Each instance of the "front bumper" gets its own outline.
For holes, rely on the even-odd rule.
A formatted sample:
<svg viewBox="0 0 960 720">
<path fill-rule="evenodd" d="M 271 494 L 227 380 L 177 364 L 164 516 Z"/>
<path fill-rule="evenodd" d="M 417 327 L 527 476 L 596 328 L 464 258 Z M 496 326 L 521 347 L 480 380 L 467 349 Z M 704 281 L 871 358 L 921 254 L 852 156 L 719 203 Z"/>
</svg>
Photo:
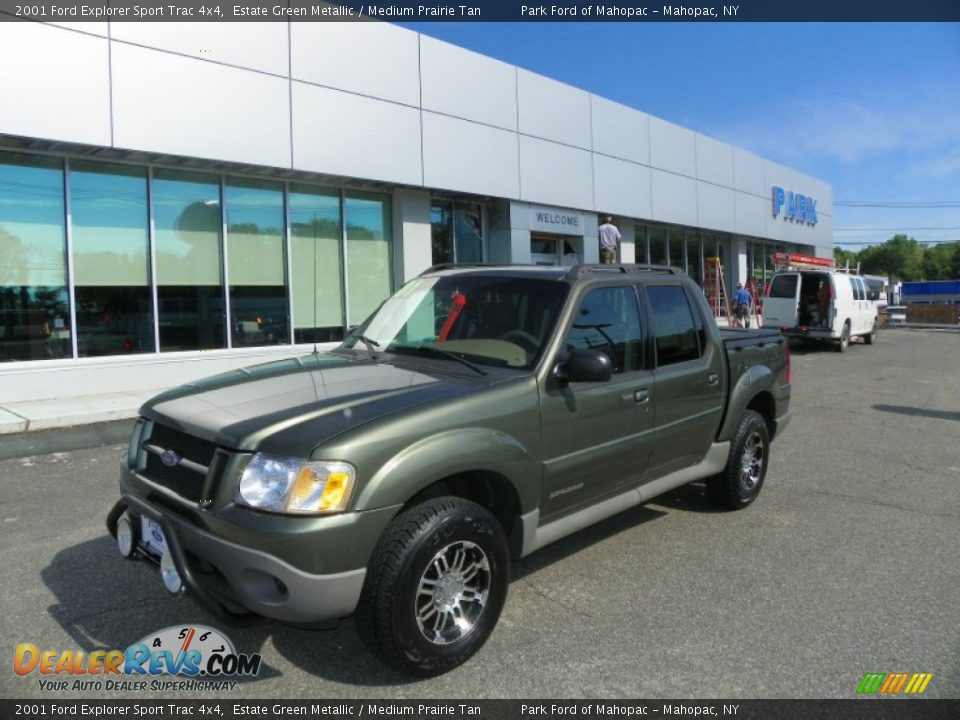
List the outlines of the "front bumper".
<svg viewBox="0 0 960 720">
<path fill-rule="evenodd" d="M 365 568 L 336 573 L 317 575 L 304 572 L 269 554 L 221 539 L 129 493 L 124 493 L 107 517 L 107 528 L 115 538 L 118 521 L 125 512 L 151 518 L 162 527 L 168 549 L 185 588 L 199 602 L 219 617 L 236 622 L 250 613 L 297 625 L 322 625 L 351 614 L 358 603 L 366 573 Z"/>
</svg>

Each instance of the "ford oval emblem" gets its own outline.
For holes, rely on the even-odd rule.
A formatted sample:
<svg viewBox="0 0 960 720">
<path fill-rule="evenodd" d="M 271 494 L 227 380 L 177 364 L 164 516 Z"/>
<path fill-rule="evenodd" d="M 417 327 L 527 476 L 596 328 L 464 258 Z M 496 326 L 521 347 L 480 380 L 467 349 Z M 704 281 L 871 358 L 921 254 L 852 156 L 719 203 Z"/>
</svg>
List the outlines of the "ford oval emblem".
<svg viewBox="0 0 960 720">
<path fill-rule="evenodd" d="M 174 467 L 178 465 L 182 458 L 175 450 L 165 450 L 160 457 L 161 461 L 165 466 Z"/>
</svg>

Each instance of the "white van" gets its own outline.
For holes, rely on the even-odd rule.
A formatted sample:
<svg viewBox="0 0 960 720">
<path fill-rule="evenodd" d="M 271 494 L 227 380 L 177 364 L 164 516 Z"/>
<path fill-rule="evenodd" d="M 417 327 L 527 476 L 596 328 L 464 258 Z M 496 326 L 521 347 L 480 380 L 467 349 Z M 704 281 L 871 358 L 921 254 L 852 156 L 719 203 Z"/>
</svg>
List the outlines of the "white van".
<svg viewBox="0 0 960 720">
<path fill-rule="evenodd" d="M 873 344 L 878 331 L 877 308 L 879 299 L 875 290 L 869 288 L 861 276 L 825 270 L 789 270 L 775 273 L 762 303 L 762 326 L 769 328 L 779 328 L 784 335 L 791 338 L 816 339 L 836 342 L 838 351 L 846 350 L 852 337 L 861 337 L 868 344 Z"/>
</svg>

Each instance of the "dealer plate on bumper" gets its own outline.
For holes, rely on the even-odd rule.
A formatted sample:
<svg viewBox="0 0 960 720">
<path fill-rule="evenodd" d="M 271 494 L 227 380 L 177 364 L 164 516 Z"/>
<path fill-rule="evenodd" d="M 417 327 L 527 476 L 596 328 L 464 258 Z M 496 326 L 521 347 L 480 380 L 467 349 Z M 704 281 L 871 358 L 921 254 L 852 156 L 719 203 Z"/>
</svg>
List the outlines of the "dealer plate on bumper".
<svg viewBox="0 0 960 720">
<path fill-rule="evenodd" d="M 164 534 L 160 525 L 150 518 L 143 516 L 140 523 L 141 531 L 141 542 L 144 548 L 150 553 L 159 557 L 162 557 L 166 551 L 166 542 Z"/>
</svg>

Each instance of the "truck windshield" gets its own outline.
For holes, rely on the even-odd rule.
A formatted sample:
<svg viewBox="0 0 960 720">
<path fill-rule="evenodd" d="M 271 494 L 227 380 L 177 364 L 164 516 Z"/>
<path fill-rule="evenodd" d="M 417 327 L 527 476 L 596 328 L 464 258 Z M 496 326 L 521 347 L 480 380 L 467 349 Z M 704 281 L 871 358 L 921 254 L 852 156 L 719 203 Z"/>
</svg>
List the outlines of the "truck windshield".
<svg viewBox="0 0 960 720">
<path fill-rule="evenodd" d="M 361 325 L 349 333 L 340 348 L 372 348 L 378 352 L 426 355 L 439 359 L 452 354 L 477 364 L 524 369 L 531 369 L 539 359 L 551 334 L 568 290 L 566 283 L 550 280 L 461 274 L 441 277 L 418 278 L 406 284 Z M 443 352 L 424 352 L 424 347 Z"/>
</svg>

